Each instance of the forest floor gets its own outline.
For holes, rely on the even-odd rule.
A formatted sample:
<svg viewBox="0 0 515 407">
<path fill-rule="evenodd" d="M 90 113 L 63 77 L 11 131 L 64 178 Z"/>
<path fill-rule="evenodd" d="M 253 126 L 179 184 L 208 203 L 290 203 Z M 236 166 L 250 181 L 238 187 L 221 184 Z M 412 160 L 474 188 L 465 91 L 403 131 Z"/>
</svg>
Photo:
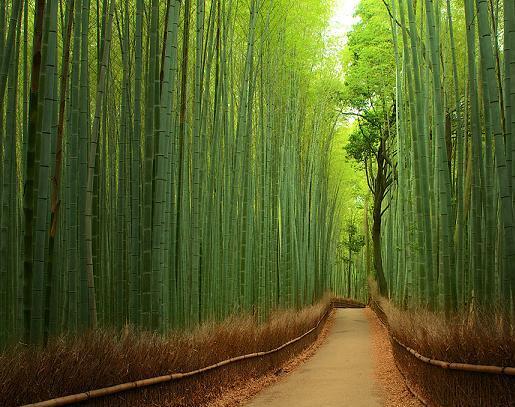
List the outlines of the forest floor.
<svg viewBox="0 0 515 407">
<path fill-rule="evenodd" d="M 407 389 L 402 378 L 395 365 L 387 332 L 380 324 L 371 309 L 337 309 L 333 315 L 327 330 L 319 339 L 312 349 L 290 362 L 289 367 L 280 372 L 276 372 L 276 377 L 256 383 L 250 383 L 244 388 L 234 389 L 226 399 L 213 404 L 217 406 L 243 405 L 247 407 L 278 407 L 291 406 L 306 407 L 319 406 L 323 407 L 342 406 L 368 407 L 383 406 L 389 407 L 406 406 L 421 406 Z"/>
</svg>

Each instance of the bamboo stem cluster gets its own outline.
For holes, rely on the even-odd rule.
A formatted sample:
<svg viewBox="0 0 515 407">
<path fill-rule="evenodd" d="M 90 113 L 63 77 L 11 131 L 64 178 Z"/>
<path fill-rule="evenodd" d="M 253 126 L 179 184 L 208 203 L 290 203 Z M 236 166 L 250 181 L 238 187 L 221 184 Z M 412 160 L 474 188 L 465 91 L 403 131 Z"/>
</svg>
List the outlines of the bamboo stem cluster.
<svg viewBox="0 0 515 407">
<path fill-rule="evenodd" d="M 336 115 L 328 95 L 315 98 L 311 84 L 320 79 L 315 67 L 325 21 L 316 13 L 301 15 L 290 0 L 170 0 L 166 1 L 58 0 L 0 1 L 0 115 L 1 167 L 0 343 L 21 338 L 26 342 L 42 343 L 54 334 L 104 326 L 131 325 L 157 331 L 188 327 L 237 312 L 252 312 L 264 319 L 275 307 L 300 307 L 318 300 L 329 287 L 334 248 L 336 197 L 328 190 L 328 157 Z M 26 11 L 35 8 L 34 16 Z"/>
<path fill-rule="evenodd" d="M 513 314 L 515 302 L 515 241 L 514 226 L 515 178 L 513 131 L 514 55 L 511 49 L 514 43 L 515 10 L 512 1 L 507 0 L 495 7 L 493 2 L 482 0 L 463 0 L 459 5 L 450 1 L 427 0 L 418 2 L 407 0 L 392 0 L 384 3 L 390 8 L 396 61 L 397 145 L 397 187 L 392 193 L 392 202 L 386 222 L 386 230 L 393 230 L 393 249 L 385 250 L 385 256 L 393 258 L 388 273 L 390 294 L 399 304 L 410 307 L 423 306 L 449 312 L 469 306 L 492 307 L 502 306 L 506 314 Z M 463 56 L 463 62 L 459 60 L 458 53 Z"/>
</svg>

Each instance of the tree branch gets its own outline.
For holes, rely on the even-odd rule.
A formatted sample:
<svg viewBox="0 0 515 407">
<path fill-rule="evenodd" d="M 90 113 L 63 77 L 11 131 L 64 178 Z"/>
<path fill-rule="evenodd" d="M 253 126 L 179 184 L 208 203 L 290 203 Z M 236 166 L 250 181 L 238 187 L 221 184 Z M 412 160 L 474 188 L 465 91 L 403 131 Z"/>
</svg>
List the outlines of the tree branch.
<svg viewBox="0 0 515 407">
<path fill-rule="evenodd" d="M 369 188 L 373 195 L 374 193 L 375 195 L 375 189 L 372 187 L 371 182 L 371 175 L 369 174 L 368 165 L 368 161 L 369 160 L 365 159 L 365 167 L 366 177 L 367 183 Z"/>
</svg>

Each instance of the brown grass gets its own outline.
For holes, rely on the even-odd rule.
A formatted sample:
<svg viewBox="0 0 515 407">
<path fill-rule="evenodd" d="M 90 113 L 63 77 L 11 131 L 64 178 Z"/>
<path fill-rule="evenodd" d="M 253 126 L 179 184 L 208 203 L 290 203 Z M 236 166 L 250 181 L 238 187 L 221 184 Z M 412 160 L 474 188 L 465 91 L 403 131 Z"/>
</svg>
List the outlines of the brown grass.
<svg viewBox="0 0 515 407">
<path fill-rule="evenodd" d="M 275 348 L 311 329 L 328 308 L 328 300 L 297 312 L 289 310 L 275 312 L 266 323 L 260 324 L 251 316 L 230 318 L 221 323 L 204 325 L 190 333 L 172 333 L 164 337 L 155 334 L 126 331 L 122 333 L 102 330 L 86 333 L 78 338 L 62 337 L 54 339 L 45 349 L 39 349 L 15 346 L 0 355 L 0 406 L 13 406 L 39 401 L 127 382 L 178 372 L 191 371 L 236 356 Z M 120 394 L 95 401 L 95 405 L 180 406 L 202 406 L 218 398 L 227 388 L 258 377 L 272 371 L 313 342 L 322 328 L 322 323 L 318 329 L 298 342 L 276 353 L 263 357 L 235 363 L 195 377 Z"/>
<path fill-rule="evenodd" d="M 508 333 L 513 331 L 513 326 L 506 329 L 506 324 L 500 313 L 492 311 L 459 313 L 445 318 L 441 315 L 420 309 L 415 311 L 401 311 L 386 300 L 380 299 L 380 304 L 386 315 L 390 331 L 403 344 L 430 358 L 450 362 L 502 366 L 515 366 L 515 335 Z M 393 351 L 399 366 L 408 377 L 421 388 L 425 396 L 435 404 L 445 406 L 515 406 L 515 377 L 499 375 L 448 370 L 422 362 L 414 357 L 398 344 L 393 342 Z"/>
<path fill-rule="evenodd" d="M 208 404 L 208 407 L 233 407 L 243 405 L 259 393 L 264 388 L 286 379 L 288 375 L 313 356 L 324 341 L 334 323 L 334 313 L 330 313 L 324 325 L 315 341 L 296 356 L 286 361 L 277 368 L 268 373 L 230 387 L 221 397 Z"/>
</svg>

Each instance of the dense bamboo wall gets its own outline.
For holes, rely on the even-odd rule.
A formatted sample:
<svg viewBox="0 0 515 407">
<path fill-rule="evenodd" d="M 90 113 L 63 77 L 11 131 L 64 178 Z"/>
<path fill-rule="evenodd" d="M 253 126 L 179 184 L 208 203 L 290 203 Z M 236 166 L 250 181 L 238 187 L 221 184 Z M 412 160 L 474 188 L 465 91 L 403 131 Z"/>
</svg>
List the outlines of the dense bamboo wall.
<svg viewBox="0 0 515 407">
<path fill-rule="evenodd" d="M 384 248 L 385 255 L 391 259 L 389 271 L 391 297 L 404 306 L 422 306 L 450 312 L 472 306 L 500 310 L 513 315 L 515 303 L 514 241 L 515 163 L 513 137 L 515 56 L 511 49 L 515 41 L 515 12 L 512 0 L 494 3 L 481 0 L 467 0 L 460 2 L 427 0 L 419 2 L 401 0 L 386 2 L 392 17 L 393 42 L 396 60 L 397 154 L 396 158 L 398 178 L 386 220 L 385 234 L 390 234 L 391 240 Z"/>
<path fill-rule="evenodd" d="M 329 13 L 323 1 L 257 0 L 147 0 L 122 1 L 110 0 L 0 0 L 0 131 L 1 151 L 0 343 L 13 338 L 38 343 L 59 332 L 77 332 L 89 327 L 133 325 L 157 331 L 192 326 L 202 321 L 220 319 L 234 312 L 252 312 L 264 318 L 275 307 L 300 307 L 318 300 L 329 286 L 334 248 L 336 198 L 328 189 L 328 153 L 336 118 L 329 95 L 315 91 L 322 78 L 315 67 L 322 52 L 322 33 Z"/>
</svg>

